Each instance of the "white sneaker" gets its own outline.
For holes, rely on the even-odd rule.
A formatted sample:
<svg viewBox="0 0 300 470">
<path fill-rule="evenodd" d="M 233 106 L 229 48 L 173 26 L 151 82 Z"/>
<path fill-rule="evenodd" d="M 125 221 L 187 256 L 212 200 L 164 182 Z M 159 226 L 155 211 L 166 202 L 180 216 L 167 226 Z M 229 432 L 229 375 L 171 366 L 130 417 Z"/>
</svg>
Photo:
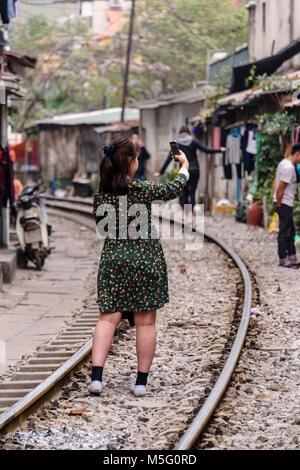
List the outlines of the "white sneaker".
<svg viewBox="0 0 300 470">
<path fill-rule="evenodd" d="M 88 388 L 89 392 L 95 394 L 100 394 L 102 392 L 103 388 L 103 386 L 102 381 L 95 380 L 91 382 Z"/>
<path fill-rule="evenodd" d="M 145 385 L 135 385 L 135 382 L 134 382 L 131 387 L 130 391 L 136 396 L 145 396 L 147 392 L 146 387 Z"/>
</svg>

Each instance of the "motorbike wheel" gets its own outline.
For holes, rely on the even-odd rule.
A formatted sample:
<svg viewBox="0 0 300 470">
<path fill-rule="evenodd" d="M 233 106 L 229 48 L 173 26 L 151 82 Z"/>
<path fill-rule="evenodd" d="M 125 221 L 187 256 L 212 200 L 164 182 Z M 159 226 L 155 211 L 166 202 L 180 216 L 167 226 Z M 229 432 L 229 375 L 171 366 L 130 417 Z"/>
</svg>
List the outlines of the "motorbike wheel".
<svg viewBox="0 0 300 470">
<path fill-rule="evenodd" d="M 24 269 L 26 268 L 28 263 L 28 259 L 24 252 L 22 250 L 18 250 L 17 253 L 17 266 Z"/>
<path fill-rule="evenodd" d="M 38 270 L 41 270 L 44 263 L 44 258 L 42 254 L 37 251 L 36 251 L 34 255 L 34 261 L 33 261 Z"/>
</svg>

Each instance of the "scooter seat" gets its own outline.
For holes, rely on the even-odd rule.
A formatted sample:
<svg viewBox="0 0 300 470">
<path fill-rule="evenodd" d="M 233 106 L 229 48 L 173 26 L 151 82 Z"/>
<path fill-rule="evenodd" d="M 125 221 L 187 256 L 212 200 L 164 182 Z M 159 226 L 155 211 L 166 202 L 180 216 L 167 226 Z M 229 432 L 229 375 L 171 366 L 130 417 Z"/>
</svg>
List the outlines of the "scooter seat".
<svg viewBox="0 0 300 470">
<path fill-rule="evenodd" d="M 19 198 L 26 195 L 31 195 L 38 189 L 39 185 L 40 184 L 36 184 L 34 185 L 26 186 L 22 191 L 19 196 Z"/>
</svg>

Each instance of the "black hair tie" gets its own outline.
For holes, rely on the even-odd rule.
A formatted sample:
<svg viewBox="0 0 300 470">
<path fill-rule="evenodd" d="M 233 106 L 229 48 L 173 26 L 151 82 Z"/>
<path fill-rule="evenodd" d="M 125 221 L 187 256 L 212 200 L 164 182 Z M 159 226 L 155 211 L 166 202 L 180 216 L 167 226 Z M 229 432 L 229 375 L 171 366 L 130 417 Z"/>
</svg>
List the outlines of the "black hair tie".
<svg viewBox="0 0 300 470">
<path fill-rule="evenodd" d="M 105 155 L 107 156 L 111 156 L 115 153 L 116 149 L 115 145 L 110 145 L 112 146 L 105 146 L 101 149 L 103 150 Z"/>
</svg>

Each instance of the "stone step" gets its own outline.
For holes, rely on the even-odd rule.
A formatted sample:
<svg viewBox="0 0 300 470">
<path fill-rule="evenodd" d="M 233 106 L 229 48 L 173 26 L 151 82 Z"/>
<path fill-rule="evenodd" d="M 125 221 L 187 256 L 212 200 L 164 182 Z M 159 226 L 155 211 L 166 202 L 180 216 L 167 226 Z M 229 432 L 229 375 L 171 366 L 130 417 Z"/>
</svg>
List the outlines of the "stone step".
<svg viewBox="0 0 300 470">
<path fill-rule="evenodd" d="M 73 328 L 67 328 L 69 329 L 65 330 L 66 333 L 73 332 L 91 333 L 91 330 L 95 327 L 73 327 L 75 328 L 71 327 Z"/>
<path fill-rule="evenodd" d="M 19 397 L 21 398 L 22 397 L 28 394 L 30 390 L 28 389 L 9 389 L 7 390 L 0 390 L 0 398 Z"/>
<path fill-rule="evenodd" d="M 81 333 L 71 333 L 67 334 L 63 334 L 58 337 L 57 340 L 62 340 L 77 339 L 86 338 L 90 336 L 90 334 L 86 333 L 85 334 Z"/>
<path fill-rule="evenodd" d="M 1 248 L 0 251 L 0 265 L 2 269 L 3 279 L 3 283 L 11 283 L 15 273 L 17 265 L 17 259 L 16 250 L 11 249 L 7 248 Z"/>
<path fill-rule="evenodd" d="M 56 351 L 52 351 L 40 352 L 35 356 L 37 357 L 32 359 L 32 360 L 40 358 L 52 358 L 50 357 L 61 358 L 70 357 L 72 354 L 72 352 L 63 350 L 58 350 Z"/>
<path fill-rule="evenodd" d="M 84 319 L 89 319 L 94 320 L 99 318 L 99 315 L 97 314 L 85 314 L 83 315 L 79 318 Z"/>
<path fill-rule="evenodd" d="M 0 398 L 0 407 L 9 407 L 13 405 L 20 400 L 18 399 L 20 398 Z"/>
<path fill-rule="evenodd" d="M 80 339 L 65 339 L 63 340 L 55 340 L 51 342 L 51 345 L 56 345 L 77 344 L 82 342 L 82 340 Z"/>
<path fill-rule="evenodd" d="M 51 363 L 47 363 L 49 364 L 34 364 L 21 366 L 19 371 L 23 373 L 24 372 L 45 372 L 52 371 L 58 368 L 61 363 L 57 364 Z"/>
<path fill-rule="evenodd" d="M 61 344 L 57 344 L 59 345 L 50 345 L 45 348 L 45 351 L 48 352 L 56 352 L 57 350 L 61 350 Z M 69 355 L 73 355 L 76 350 L 76 348 L 74 347 L 72 348 L 70 344 L 69 346 L 67 346 L 70 348 L 65 351 L 72 354 Z"/>
<path fill-rule="evenodd" d="M 42 364 L 56 364 L 58 365 L 64 362 L 69 359 L 69 356 L 65 356 L 57 357 L 54 356 L 52 357 L 37 358 L 31 359 L 29 360 L 29 364 L 35 365 Z"/>
<path fill-rule="evenodd" d="M 14 374 L 12 378 L 13 381 L 20 381 L 39 380 L 43 380 L 48 377 L 52 373 L 49 371 L 47 372 L 22 372 Z"/>
<path fill-rule="evenodd" d="M 26 389 L 30 390 L 38 386 L 41 382 L 41 380 L 31 380 L 17 381 L 13 380 L 9 382 L 5 382 L 1 384 L 0 385 L 0 390 L 13 389 Z"/>
</svg>

